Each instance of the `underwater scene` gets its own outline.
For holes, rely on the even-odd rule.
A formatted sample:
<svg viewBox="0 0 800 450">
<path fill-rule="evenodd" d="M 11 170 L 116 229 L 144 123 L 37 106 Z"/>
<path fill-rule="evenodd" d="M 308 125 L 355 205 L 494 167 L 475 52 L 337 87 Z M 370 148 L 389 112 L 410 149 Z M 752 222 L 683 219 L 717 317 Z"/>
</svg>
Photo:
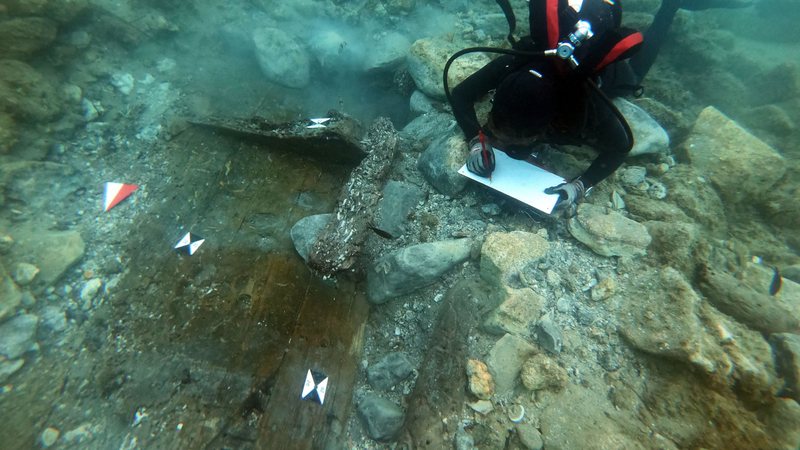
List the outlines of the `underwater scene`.
<svg viewBox="0 0 800 450">
<path fill-rule="evenodd" d="M 800 13 L 798 0 L 228 0 L 0 0 L 0 449 L 563 449 L 799 449 L 800 443 Z"/>
</svg>

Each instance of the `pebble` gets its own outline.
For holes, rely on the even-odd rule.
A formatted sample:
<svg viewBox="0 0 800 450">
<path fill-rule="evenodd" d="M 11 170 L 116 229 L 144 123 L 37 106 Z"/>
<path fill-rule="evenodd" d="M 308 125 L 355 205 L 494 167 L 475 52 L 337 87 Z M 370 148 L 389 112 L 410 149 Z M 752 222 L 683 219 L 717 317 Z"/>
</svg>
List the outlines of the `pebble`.
<svg viewBox="0 0 800 450">
<path fill-rule="evenodd" d="M 647 190 L 648 195 L 652 198 L 660 200 L 666 198 L 667 194 L 667 188 L 661 183 L 657 181 L 650 180 L 649 184 L 650 184 Z"/>
<path fill-rule="evenodd" d="M 549 352 L 556 354 L 561 352 L 563 340 L 562 339 L 562 334 L 557 326 L 550 318 L 545 316 L 537 325 L 537 340 L 540 346 Z"/>
<path fill-rule="evenodd" d="M 620 210 L 625 209 L 626 205 L 623 198 L 622 197 L 615 189 L 612 193 L 612 197 L 611 198 L 614 209 Z"/>
<path fill-rule="evenodd" d="M 480 414 L 485 415 L 491 412 L 494 408 L 492 403 L 488 400 L 478 400 L 468 404 L 469 407 Z"/>
<path fill-rule="evenodd" d="M 40 271 L 38 267 L 30 263 L 20 262 L 15 265 L 12 272 L 12 277 L 16 283 L 20 286 L 25 286 L 31 283 Z"/>
<path fill-rule="evenodd" d="M 111 76 L 111 83 L 118 91 L 124 95 L 129 95 L 133 91 L 135 83 L 134 77 L 129 73 L 118 73 Z"/>
<path fill-rule="evenodd" d="M 612 296 L 616 292 L 617 284 L 614 278 L 609 277 L 601 279 L 591 290 L 591 296 L 592 300 L 597 302 L 606 300 Z"/>
<path fill-rule="evenodd" d="M 100 109 L 91 101 L 85 98 L 81 99 L 81 105 L 83 117 L 84 121 L 91 122 L 95 120 L 99 117 L 100 113 Z"/>
<path fill-rule="evenodd" d="M 628 186 L 635 186 L 639 185 L 645 181 L 646 173 L 646 168 L 639 166 L 630 166 L 620 173 L 620 180 L 623 185 Z"/>
<path fill-rule="evenodd" d="M 47 448 L 53 445 L 58 439 L 60 435 L 60 431 L 57 429 L 52 427 L 48 427 L 41 433 L 40 438 L 40 443 L 42 447 Z"/>
<path fill-rule="evenodd" d="M 86 282 L 81 290 L 80 297 L 84 304 L 91 302 L 97 295 L 102 286 L 102 282 L 99 278 L 95 278 Z"/>
<path fill-rule="evenodd" d="M 562 313 L 567 313 L 571 310 L 572 306 L 572 302 L 567 298 L 566 297 L 562 297 L 557 300 L 556 307 L 557 310 Z"/>
<path fill-rule="evenodd" d="M 12 237 L 6 234 L 0 234 L 0 253 L 4 254 L 8 253 L 13 245 L 14 241 Z"/>
<path fill-rule="evenodd" d="M 491 203 L 489 204 L 483 205 L 481 208 L 482 212 L 491 216 L 495 216 L 500 215 L 501 211 L 500 207 L 496 204 L 495 203 Z"/>
</svg>

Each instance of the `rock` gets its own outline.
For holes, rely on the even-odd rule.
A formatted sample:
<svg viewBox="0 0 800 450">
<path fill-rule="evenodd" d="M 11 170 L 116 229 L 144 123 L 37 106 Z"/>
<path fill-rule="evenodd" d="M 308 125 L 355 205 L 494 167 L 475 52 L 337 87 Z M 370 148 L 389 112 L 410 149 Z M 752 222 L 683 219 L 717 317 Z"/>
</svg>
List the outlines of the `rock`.
<svg viewBox="0 0 800 450">
<path fill-rule="evenodd" d="M 523 365 L 521 369 L 520 377 L 524 386 L 531 391 L 536 391 L 544 389 L 554 389 L 559 390 L 566 386 L 568 380 L 568 376 L 566 370 L 560 366 L 555 360 L 548 356 L 543 354 L 537 354 L 528 359 Z"/>
<path fill-rule="evenodd" d="M 794 264 L 794 265 L 783 268 L 781 271 L 782 276 L 786 279 L 790 279 L 796 283 L 800 283 L 800 264 Z"/>
<path fill-rule="evenodd" d="M 308 216 L 301 219 L 291 228 L 290 235 L 296 250 L 303 260 L 307 262 L 309 253 L 317 240 L 332 217 L 332 214 L 317 214 L 319 215 Z"/>
<path fill-rule="evenodd" d="M 674 222 L 649 221 L 644 223 L 652 239 L 650 250 L 660 264 L 677 268 L 688 276 L 693 276 L 698 261 L 694 256 L 696 246 L 700 238 L 700 231 L 696 225 L 690 223 Z"/>
<path fill-rule="evenodd" d="M 474 440 L 470 434 L 465 430 L 463 425 L 458 427 L 458 429 L 454 437 L 454 444 L 455 450 L 472 450 L 475 448 L 475 444 Z"/>
<path fill-rule="evenodd" d="M 58 439 L 60 435 L 60 431 L 57 429 L 52 427 L 48 427 L 41 433 L 39 439 L 40 445 L 44 448 L 48 448 L 52 446 Z"/>
<path fill-rule="evenodd" d="M 480 414 L 485 415 L 493 411 L 494 409 L 493 404 L 488 400 L 478 400 L 474 402 L 467 403 L 470 408 Z"/>
<path fill-rule="evenodd" d="M 419 115 L 423 115 L 431 113 L 436 113 L 436 109 L 433 103 L 433 101 L 422 92 L 416 89 L 412 94 L 409 101 L 409 105 L 411 112 Z"/>
<path fill-rule="evenodd" d="M 536 329 L 537 342 L 542 348 L 551 353 L 556 354 L 561 352 L 563 341 L 561 331 L 557 326 L 548 316 L 544 316 L 537 324 Z"/>
<path fill-rule="evenodd" d="M 488 235 L 485 240 L 481 249 L 480 276 L 492 286 L 499 286 L 506 283 L 512 276 L 516 276 L 527 265 L 537 261 L 545 256 L 549 248 L 549 242 L 537 234 L 523 231 L 514 231 L 510 232 L 495 232 Z"/>
<path fill-rule="evenodd" d="M 4 357 L 0 356 L 0 383 L 6 383 L 10 376 L 17 372 L 24 364 L 25 360 L 22 358 L 15 360 L 8 360 Z"/>
<path fill-rule="evenodd" d="M 40 270 L 36 283 L 46 286 L 52 285 L 66 270 L 83 257 L 85 245 L 79 233 L 74 231 L 61 231 L 43 230 L 32 227 L 22 227 L 13 235 L 16 244 L 12 250 L 12 254 L 16 259 L 25 260 L 37 266 Z"/>
<path fill-rule="evenodd" d="M 17 132 L 16 125 L 12 116 L 3 112 L 0 112 L 0 155 L 4 154 L 9 152 L 17 141 Z"/>
<path fill-rule="evenodd" d="M 468 389 L 476 398 L 483 400 L 489 400 L 495 391 L 494 381 L 490 373 L 486 364 L 480 361 L 473 359 L 468 359 L 466 367 L 466 371 L 468 382 Z"/>
<path fill-rule="evenodd" d="M 603 301 L 608 299 L 615 294 L 617 288 L 617 284 L 614 278 L 607 277 L 600 280 L 596 285 L 592 287 L 591 292 L 591 299 L 596 302 Z"/>
<path fill-rule="evenodd" d="M 541 434 L 537 428 L 530 424 L 524 423 L 522 424 L 516 424 L 516 430 L 517 434 L 524 448 L 528 450 L 541 450 L 544 445 Z"/>
<path fill-rule="evenodd" d="M 310 78 L 310 60 L 308 56 L 298 43 L 299 39 L 292 37 L 283 29 L 265 27 L 253 31 L 252 39 L 255 46 L 256 58 L 263 73 L 272 82 L 291 88 L 302 88 L 309 84 Z"/>
<path fill-rule="evenodd" d="M 490 352 L 487 364 L 495 382 L 496 392 L 499 396 L 504 396 L 509 394 L 513 391 L 523 363 L 536 351 L 534 347 L 522 338 L 509 334 L 507 334 L 495 343 L 495 344 Z"/>
<path fill-rule="evenodd" d="M 577 449 L 624 449 L 661 448 L 656 446 L 646 446 L 639 443 L 636 438 L 640 435 L 635 428 L 628 417 L 630 411 L 617 411 L 606 397 L 606 391 L 601 389 L 589 389 L 575 384 L 571 384 L 557 396 L 554 396 L 546 403 L 539 406 L 541 413 L 539 420 L 542 437 L 544 444 L 543 448 L 564 450 Z"/>
<path fill-rule="evenodd" d="M 22 300 L 22 293 L 12 279 L 7 273 L 1 261 L 0 262 L 0 322 L 15 313 Z"/>
<path fill-rule="evenodd" d="M 377 363 L 369 367 L 367 372 L 369 384 L 375 389 L 384 390 L 388 390 L 407 378 L 413 371 L 413 367 L 407 356 L 403 353 L 399 352 L 394 352 L 388 354 Z"/>
<path fill-rule="evenodd" d="M 2 21 L 0 21 L 0 59 L 28 59 L 36 53 L 48 47 L 55 41 L 58 31 L 57 23 L 46 18 L 36 17 L 21 17 Z"/>
<path fill-rule="evenodd" d="M 668 191 L 665 185 L 657 181 L 650 179 L 647 180 L 648 185 L 647 192 L 648 196 L 654 199 L 658 200 L 662 200 L 667 197 Z"/>
<path fill-rule="evenodd" d="M 80 298 L 84 305 L 92 305 L 90 304 L 98 294 L 103 285 L 102 279 L 94 278 L 87 281 L 82 288 L 80 294 Z M 85 306 L 84 309 L 88 309 Z"/>
<path fill-rule="evenodd" d="M 800 96 L 800 67 L 794 62 L 784 62 L 770 67 L 752 77 L 748 85 L 752 104 L 756 106 L 782 102 L 788 99 Z"/>
<path fill-rule="evenodd" d="M 770 341 L 774 350 L 776 359 L 778 372 L 784 381 L 784 385 L 782 394 L 800 402 L 800 338 L 797 334 L 783 333 L 778 333 L 770 335 Z"/>
<path fill-rule="evenodd" d="M 663 201 L 655 200 L 651 198 L 639 195 L 627 195 L 625 198 L 626 209 L 634 219 L 642 223 L 647 220 L 669 222 L 680 222 L 689 223 L 693 221 L 679 208 L 673 204 Z"/>
<path fill-rule="evenodd" d="M 705 174 L 699 172 L 691 166 L 685 165 L 678 165 L 665 174 L 662 178 L 669 191 L 668 201 L 676 205 L 687 215 L 713 232 L 717 233 L 726 231 L 727 222 L 724 218 L 725 213 L 721 199 L 717 193 L 706 180 Z M 669 221 L 665 218 L 660 220 Z"/>
<path fill-rule="evenodd" d="M 116 73 L 111 76 L 110 83 L 122 94 L 127 96 L 131 94 L 135 87 L 135 80 L 133 76 L 129 73 Z"/>
<path fill-rule="evenodd" d="M 697 120 L 691 133 L 682 146 L 693 166 L 708 176 L 722 198 L 733 205 L 761 199 L 764 192 L 777 183 L 786 172 L 786 161 L 777 151 L 754 136 L 716 109 L 710 106 L 703 110 Z"/>
<path fill-rule="evenodd" d="M 39 320 L 37 316 L 30 314 L 20 314 L 0 324 L 0 355 L 12 360 L 17 358 L 29 351 L 35 348 L 35 336 L 37 325 Z"/>
<path fill-rule="evenodd" d="M 39 332 L 54 333 L 58 333 L 65 330 L 67 326 L 67 324 L 65 312 L 58 307 L 53 305 L 49 305 L 42 309 L 39 327 Z"/>
<path fill-rule="evenodd" d="M 489 315 L 483 324 L 483 329 L 490 334 L 502 335 L 509 333 L 524 337 L 529 334 L 531 323 L 539 317 L 542 309 L 545 304 L 545 300 L 530 288 L 516 289 L 505 287 L 505 300 L 493 311 Z"/>
<path fill-rule="evenodd" d="M 645 182 L 647 172 L 645 167 L 637 166 L 628 166 L 623 169 L 619 174 L 619 178 L 623 186 L 630 187 L 640 186 L 639 185 Z"/>
<path fill-rule="evenodd" d="M 645 254 L 651 241 L 651 237 L 644 226 L 623 216 L 618 212 L 588 203 L 583 203 L 578 206 L 577 215 L 569 220 L 568 229 L 574 238 L 586 245 L 596 253 L 602 256 L 615 256 L 632 257 Z"/>
<path fill-rule="evenodd" d="M 412 44 L 406 59 L 407 67 L 418 89 L 430 97 L 442 100 L 445 98 L 442 76 L 445 64 L 450 56 L 462 48 L 455 44 L 439 39 L 426 38 L 418 40 Z M 458 84 L 490 61 L 488 57 L 481 53 L 473 53 L 459 58 L 451 65 L 448 75 L 448 83 L 451 90 Z"/>
<path fill-rule="evenodd" d="M 632 285 L 628 288 L 626 298 L 636 299 L 635 308 L 631 305 L 627 313 L 621 315 L 619 329 L 624 338 L 634 347 L 645 352 L 693 366 L 715 383 L 732 387 L 744 399 L 760 403 L 774 395 L 778 388 L 778 381 L 769 346 L 760 333 L 750 330 L 722 314 L 700 298 L 685 279 L 676 269 L 668 268 L 652 269 L 637 275 Z M 620 308 L 629 308 L 627 304 Z"/>
<path fill-rule="evenodd" d="M 22 62 L 14 60 L 0 60 L 0 109 L 9 113 L 17 119 L 38 122 L 47 122 L 54 119 L 61 114 L 63 102 L 57 89 L 43 76 L 32 67 Z"/>
<path fill-rule="evenodd" d="M 769 413 L 763 420 L 763 421 L 775 441 L 773 448 L 795 449 L 800 448 L 800 404 L 795 400 L 783 398 L 775 398 L 775 404 L 769 409 Z"/>
<path fill-rule="evenodd" d="M 797 130 L 798 125 L 784 108 L 771 104 L 748 110 L 745 115 L 745 122 L 750 129 L 765 131 L 781 138 L 788 138 L 791 134 Z"/>
<path fill-rule="evenodd" d="M 439 277 L 470 257 L 472 245 L 472 239 L 457 239 L 453 240 L 424 243 L 398 250 L 382 258 L 368 269 L 367 278 L 367 291 L 369 300 L 373 303 L 378 304 L 384 303 L 389 299 L 412 292 L 437 281 Z"/>
<path fill-rule="evenodd" d="M 20 286 L 26 286 L 31 283 L 39 272 L 39 268 L 32 264 L 21 262 L 14 265 L 12 277 L 16 283 Z"/>
<path fill-rule="evenodd" d="M 408 144 L 410 151 L 423 151 L 431 146 L 434 140 L 445 142 L 436 145 L 444 146 L 448 145 L 448 149 L 434 148 L 430 149 L 431 154 L 427 156 L 432 164 L 439 159 L 446 159 L 447 155 L 443 150 L 453 151 L 452 159 L 463 164 L 466 157 L 466 150 L 464 140 L 450 142 L 443 139 L 443 130 L 452 128 L 453 120 L 452 115 L 433 111 L 425 113 L 415 118 L 405 126 L 399 134 Z M 425 166 L 428 171 L 432 173 L 436 168 Z M 439 178 L 432 175 L 431 180 Z M 455 187 L 457 183 L 452 183 Z"/>
<path fill-rule="evenodd" d="M 428 183 L 441 193 L 452 197 L 462 191 L 466 186 L 468 179 L 457 172 L 465 162 L 468 150 L 462 135 L 450 135 L 444 134 L 441 138 L 434 140 L 420 156 L 417 161 L 417 168 Z"/>
<path fill-rule="evenodd" d="M 760 292 L 755 290 L 730 274 L 705 267 L 700 273 L 699 286 L 701 291 L 715 307 L 744 324 L 754 329 L 765 333 L 800 332 L 800 304 L 786 301 L 778 301 L 768 294 L 768 285 L 764 283 L 764 289 Z"/>
<path fill-rule="evenodd" d="M 380 441 L 388 441 L 392 440 L 397 436 L 403 425 L 404 421 L 404 415 L 402 409 L 392 402 L 369 392 L 358 406 L 358 413 L 366 429 L 369 436 L 373 439 Z"/>
<path fill-rule="evenodd" d="M 634 137 L 634 145 L 628 156 L 636 156 L 644 154 L 664 154 L 669 152 L 670 141 L 669 137 L 663 127 L 652 118 L 645 110 L 621 97 L 617 97 L 612 100 L 615 105 L 624 116 L 630 127 Z"/>
<path fill-rule="evenodd" d="M 383 188 L 383 195 L 379 203 L 378 210 L 378 219 L 375 225 L 379 229 L 388 233 L 394 237 L 402 235 L 405 229 L 405 225 L 411 212 L 417 207 L 418 203 L 424 199 L 424 191 L 420 188 L 412 184 L 393 180 L 389 180 Z"/>
</svg>

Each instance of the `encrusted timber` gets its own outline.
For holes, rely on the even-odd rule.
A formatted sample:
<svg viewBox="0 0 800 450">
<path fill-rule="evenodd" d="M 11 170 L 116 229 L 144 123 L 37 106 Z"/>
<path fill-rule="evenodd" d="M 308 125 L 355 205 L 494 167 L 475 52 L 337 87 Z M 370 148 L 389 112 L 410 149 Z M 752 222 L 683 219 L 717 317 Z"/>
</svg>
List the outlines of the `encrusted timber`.
<svg viewBox="0 0 800 450">
<path fill-rule="evenodd" d="M 369 153 L 352 172 L 348 181 L 340 194 L 334 217 L 325 228 L 309 253 L 309 266 L 322 276 L 329 277 L 352 267 L 355 261 L 355 257 L 367 235 L 369 225 L 374 217 L 385 179 L 396 153 L 397 145 L 397 133 L 389 119 L 379 117 L 371 126 L 362 145 Z"/>
</svg>

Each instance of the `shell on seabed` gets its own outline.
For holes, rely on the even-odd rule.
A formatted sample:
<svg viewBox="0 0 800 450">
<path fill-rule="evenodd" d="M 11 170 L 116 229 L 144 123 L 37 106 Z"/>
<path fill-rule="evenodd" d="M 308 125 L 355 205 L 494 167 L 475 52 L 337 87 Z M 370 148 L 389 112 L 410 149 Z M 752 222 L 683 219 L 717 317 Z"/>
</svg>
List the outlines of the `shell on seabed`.
<svg viewBox="0 0 800 450">
<path fill-rule="evenodd" d="M 508 412 L 508 416 L 511 421 L 515 423 L 520 423 L 523 419 L 525 414 L 525 410 L 523 406 L 519 404 L 515 404 L 510 407 Z"/>
</svg>

